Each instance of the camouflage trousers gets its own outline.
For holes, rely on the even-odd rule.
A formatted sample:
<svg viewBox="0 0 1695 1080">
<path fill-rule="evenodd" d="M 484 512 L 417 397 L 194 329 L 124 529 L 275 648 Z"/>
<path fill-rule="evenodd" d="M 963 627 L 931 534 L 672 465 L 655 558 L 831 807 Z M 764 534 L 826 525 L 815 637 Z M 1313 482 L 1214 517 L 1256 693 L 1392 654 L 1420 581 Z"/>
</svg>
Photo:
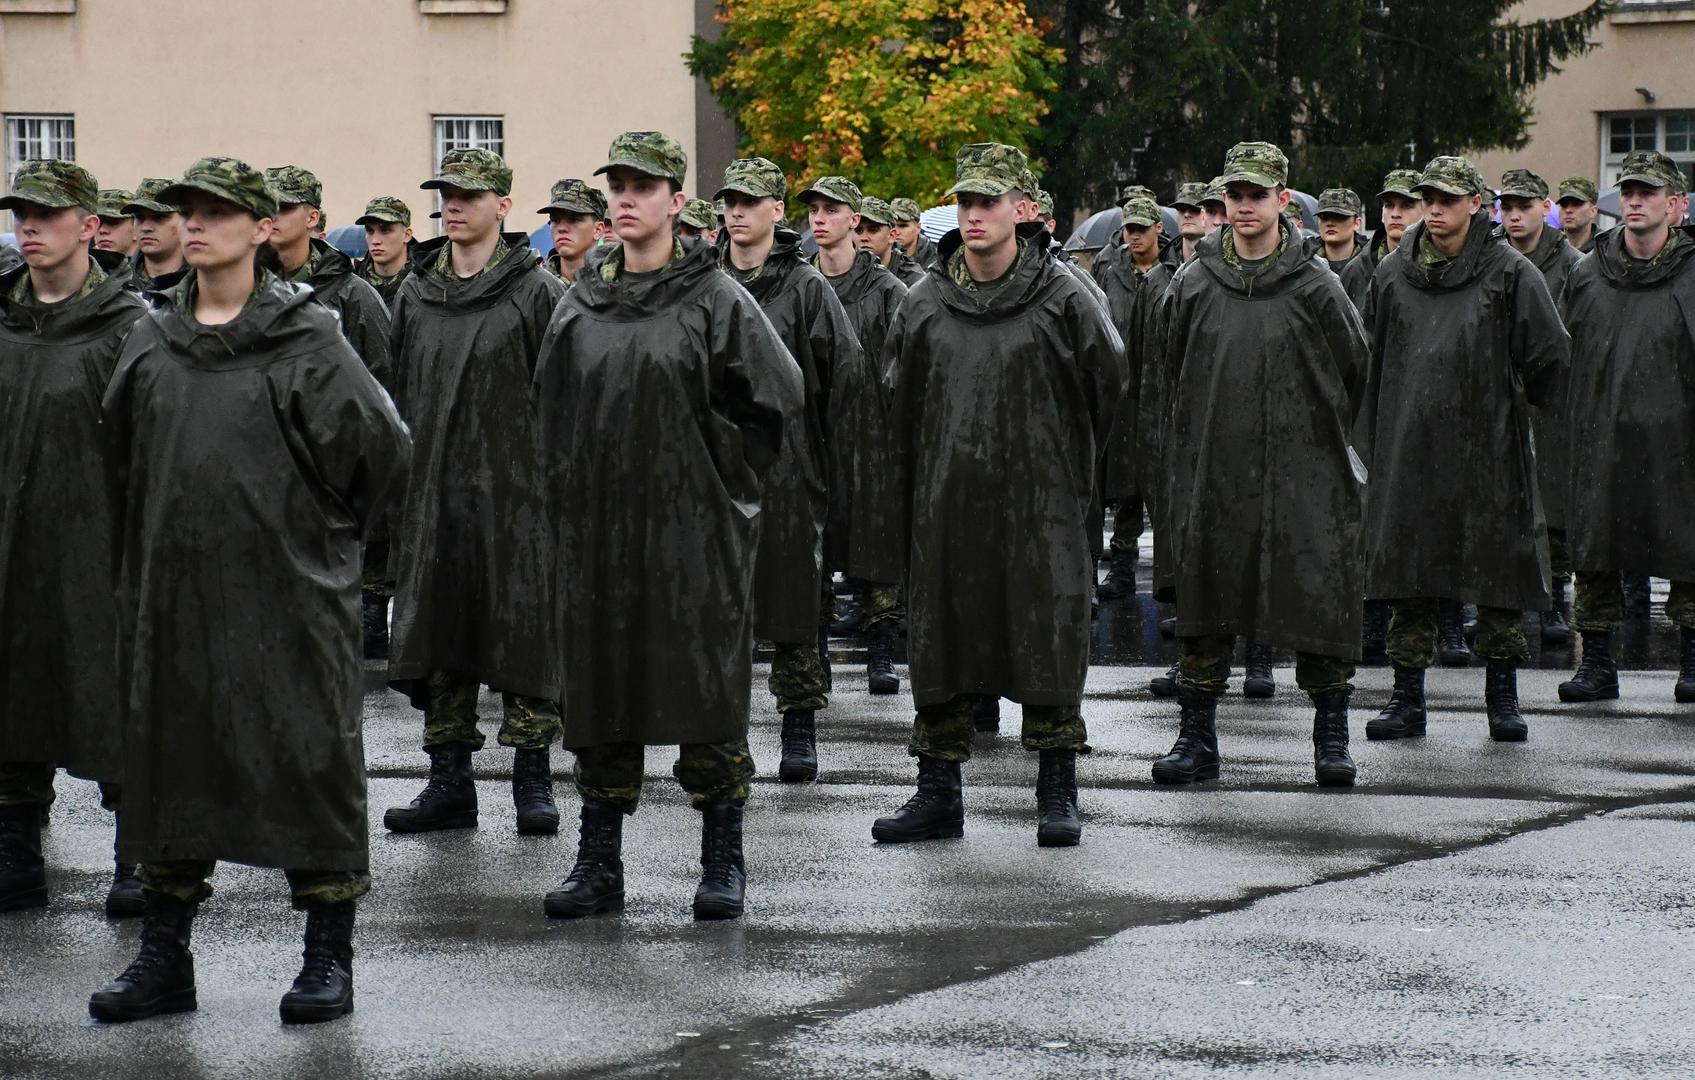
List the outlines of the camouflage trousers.
<svg viewBox="0 0 1695 1080">
<path fill-rule="evenodd" d="M 168 860 L 141 864 L 137 871 L 145 890 L 166 894 L 187 902 L 198 903 L 207 899 L 214 893 L 210 881 L 216 866 L 214 862 L 206 860 Z M 288 869 L 284 871 L 291 893 L 294 908 L 302 911 L 310 902 L 333 903 L 354 900 L 366 894 L 371 886 L 371 876 L 364 871 Z"/>
<path fill-rule="evenodd" d="M 1183 639 L 1183 654 L 1180 660 L 1177 682 L 1180 687 L 1215 695 L 1225 693 L 1236 641 L 1235 635 L 1210 635 Z M 1322 654 L 1297 651 L 1296 656 L 1296 684 L 1310 695 L 1351 688 L 1355 669 L 1354 661 Z"/>
<path fill-rule="evenodd" d="M 53 764 L 40 762 L 0 762 L 0 806 L 31 806 L 47 809 L 56 799 L 55 789 L 56 769 Z M 114 782 L 100 781 L 101 806 L 110 811 L 118 811 L 121 801 L 121 786 Z"/>
<path fill-rule="evenodd" d="M 365 544 L 362 568 L 362 592 L 366 595 L 389 597 L 394 596 L 394 584 L 389 569 L 390 545 L 388 541 L 373 541 Z"/>
<path fill-rule="evenodd" d="M 1143 503 L 1139 495 L 1120 500 L 1115 506 L 1110 550 L 1114 552 L 1127 552 L 1134 553 L 1139 550 L 1139 540 L 1144 528 Z"/>
<path fill-rule="evenodd" d="M 477 726 L 477 703 L 481 686 L 476 680 L 444 672 L 432 672 L 427 681 L 423 746 L 427 748 L 454 743 L 469 744 L 473 750 L 482 749 L 486 739 Z M 503 720 L 498 735 L 499 745 L 521 749 L 544 749 L 560 736 L 561 722 L 558 704 L 550 700 L 503 692 Z"/>
<path fill-rule="evenodd" d="M 887 621 L 898 621 L 905 618 L 904 598 L 901 586 L 896 584 L 867 583 L 864 592 L 864 603 L 861 619 L 862 629 L 867 633 L 877 624 Z"/>
<path fill-rule="evenodd" d="M 1548 535 L 1552 580 L 1557 584 L 1563 584 L 1571 581 L 1573 576 L 1570 565 L 1569 548 L 1564 530 L 1549 528 Z M 1560 590 L 1555 590 L 1557 596 Z"/>
<path fill-rule="evenodd" d="M 964 762 L 970 759 L 974 732 L 974 711 L 984 695 L 960 694 L 941 704 L 918 707 L 908 751 L 911 755 L 946 761 Z M 1087 732 L 1079 704 L 1066 706 L 1022 706 L 1022 746 L 1028 750 L 1057 749 L 1088 753 Z"/>
<path fill-rule="evenodd" d="M 828 637 L 828 628 L 833 620 L 834 590 L 830 574 L 823 576 L 821 597 L 819 639 L 811 642 L 775 642 L 768 688 L 775 698 L 779 712 L 794 710 L 820 710 L 828 707 L 828 694 L 831 688 L 831 679 L 823 664 L 822 652 Z"/>
<path fill-rule="evenodd" d="M 1623 625 L 1623 590 L 1619 571 L 1581 571 L 1576 574 L 1572 624 L 1575 630 L 1593 632 L 1612 632 Z M 1670 582 L 1670 590 L 1665 606 L 1666 615 L 1676 626 L 1695 628 L 1695 583 Z"/>
<path fill-rule="evenodd" d="M 1428 668 L 1434 659 L 1440 623 L 1438 598 L 1430 597 L 1392 601 L 1393 615 L 1386 641 L 1386 652 L 1396 667 L 1420 669 Z M 1522 627 L 1522 611 L 1479 605 L 1474 648 L 1476 654 L 1487 659 L 1529 659 L 1529 646 Z"/>
<path fill-rule="evenodd" d="M 750 796 L 754 767 L 746 737 L 718 743 L 682 744 L 672 771 L 696 808 L 718 801 L 743 802 Z M 574 781 L 580 798 L 611 803 L 628 815 L 636 810 L 641 795 L 646 747 L 641 743 L 621 742 L 592 745 L 575 749 Z"/>
</svg>

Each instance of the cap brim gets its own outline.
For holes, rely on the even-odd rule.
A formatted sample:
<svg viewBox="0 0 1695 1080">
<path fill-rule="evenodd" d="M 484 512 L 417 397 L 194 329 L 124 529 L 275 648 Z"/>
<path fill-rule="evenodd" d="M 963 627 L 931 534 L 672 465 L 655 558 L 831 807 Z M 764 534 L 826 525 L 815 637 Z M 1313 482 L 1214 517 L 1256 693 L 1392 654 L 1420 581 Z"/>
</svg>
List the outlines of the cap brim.
<svg viewBox="0 0 1695 1080">
<path fill-rule="evenodd" d="M 1269 175 L 1245 171 L 1241 171 L 1221 177 L 1220 186 L 1225 187 L 1232 183 L 1245 183 L 1269 189 L 1284 185 L 1284 180 Z"/>
<path fill-rule="evenodd" d="M 366 214 L 354 220 L 353 224 L 362 226 L 373 224 L 397 224 L 409 226 L 409 222 L 396 216 L 376 214 Z"/>
<path fill-rule="evenodd" d="M 1390 195 L 1398 195 L 1406 198 L 1422 200 L 1422 194 L 1418 191 L 1414 189 L 1402 188 L 1387 188 L 1377 193 L 1375 197 L 1380 200 L 1384 197 Z"/>
<path fill-rule="evenodd" d="M 425 190 L 438 189 L 450 187 L 468 191 L 498 190 L 482 181 L 472 178 L 463 174 L 441 174 L 421 183 L 420 189 Z"/>
<path fill-rule="evenodd" d="M 1435 190 L 1447 194 L 1459 196 L 1481 195 L 1481 192 L 1442 182 L 1422 182 L 1415 186 L 1415 191 L 1419 193 L 1419 197 L 1422 198 L 1422 192 L 1426 190 Z"/>
<path fill-rule="evenodd" d="M 659 179 L 673 179 L 666 174 L 652 171 L 647 163 L 625 158 L 612 159 L 606 164 L 595 170 L 592 175 L 603 175 L 616 168 L 628 168 L 642 175 L 649 176 Z"/>
<path fill-rule="evenodd" d="M 958 182 L 945 192 L 945 197 L 952 197 L 966 193 L 997 197 L 1014 189 L 1015 184 L 984 179 L 974 179 Z"/>
<path fill-rule="evenodd" d="M 1152 227 L 1160 222 L 1139 218 L 1126 218 L 1122 220 L 1122 226 L 1131 226 Z"/>
<path fill-rule="evenodd" d="M 1558 195 L 1555 200 L 1556 204 L 1561 204 L 1567 201 L 1582 203 L 1591 203 L 1595 201 L 1586 195 L 1579 193 L 1571 193 L 1569 192 Z"/>
<path fill-rule="evenodd" d="M 1349 219 L 1362 216 L 1363 212 L 1356 212 L 1348 208 L 1318 208 L 1314 212 L 1314 217 L 1323 217 L 1330 216 Z"/>
<path fill-rule="evenodd" d="M 1634 172 L 1621 175 L 1618 179 L 1618 184 L 1621 185 L 1626 182 L 1637 182 L 1656 188 L 1663 187 L 1667 188 L 1671 187 L 1670 181 L 1664 176 Z"/>
<path fill-rule="evenodd" d="M 199 181 L 183 180 L 173 184 L 159 192 L 159 201 L 175 205 L 180 213 L 182 199 L 191 193 L 208 195 L 246 210 L 250 209 L 222 189 Z"/>
<path fill-rule="evenodd" d="M 595 208 L 579 204 L 553 203 L 538 210 L 537 214 L 548 215 L 556 211 L 584 214 L 600 219 L 600 212 Z"/>
<path fill-rule="evenodd" d="M 1170 205 L 1173 209 L 1185 207 L 1193 209 L 1204 209 L 1204 203 L 1194 202 L 1190 202 L 1182 200 L 1174 200 Z"/>
<path fill-rule="evenodd" d="M 124 205 L 123 210 L 126 215 L 131 215 L 138 210 L 142 210 L 154 213 L 177 213 L 177 208 L 163 203 L 151 200 L 137 200 Z"/>
<path fill-rule="evenodd" d="M 1533 191 L 1522 190 L 1502 189 L 1496 193 L 1496 198 L 1502 198 L 1511 197 L 1538 200 L 1549 198 L 1546 194 L 1540 193 Z"/>
<path fill-rule="evenodd" d="M 75 200 L 63 201 L 51 201 L 47 198 L 34 198 L 24 195 L 10 194 L 0 198 L 0 209 L 9 210 L 25 207 L 40 207 L 50 209 L 60 209 L 72 207 L 81 207 Z"/>
<path fill-rule="evenodd" d="M 738 184 L 727 184 L 716 191 L 713 197 L 714 201 L 720 200 L 728 193 L 735 193 L 744 195 L 754 198 L 771 198 L 785 201 L 777 197 L 765 192 L 754 190 L 747 186 Z"/>
</svg>

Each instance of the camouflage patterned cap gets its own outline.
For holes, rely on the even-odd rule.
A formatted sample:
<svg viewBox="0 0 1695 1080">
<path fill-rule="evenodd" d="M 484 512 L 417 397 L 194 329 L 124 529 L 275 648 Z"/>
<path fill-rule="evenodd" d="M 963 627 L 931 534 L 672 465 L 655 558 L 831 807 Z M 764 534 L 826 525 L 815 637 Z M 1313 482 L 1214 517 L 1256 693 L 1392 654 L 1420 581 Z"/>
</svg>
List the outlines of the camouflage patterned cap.
<svg viewBox="0 0 1695 1080">
<path fill-rule="evenodd" d="M 663 132 L 651 131 L 623 132 L 613 140 L 609 148 L 607 164 L 594 171 L 596 175 L 601 175 L 616 167 L 625 167 L 646 175 L 668 179 L 682 186 L 686 180 L 688 161 L 681 144 Z"/>
<path fill-rule="evenodd" d="M 1206 184 L 1202 201 L 1203 206 L 1207 203 L 1217 203 L 1222 204 L 1224 200 L 1224 192 L 1225 184 L 1222 176 L 1216 176 Z"/>
<path fill-rule="evenodd" d="M 1318 198 L 1314 215 L 1324 215 L 1328 214 L 1352 218 L 1363 216 L 1363 204 L 1358 193 L 1344 187 L 1324 190 Z"/>
<path fill-rule="evenodd" d="M 1582 202 L 1594 203 L 1598 197 L 1598 189 L 1594 182 L 1583 176 L 1574 175 L 1563 178 L 1558 187 L 1557 201 L 1571 199 Z"/>
<path fill-rule="evenodd" d="M 1124 205 L 1122 215 L 1122 224 L 1150 227 L 1161 223 L 1162 219 L 1159 208 L 1153 199 L 1141 196 L 1130 198 Z"/>
<path fill-rule="evenodd" d="M 920 220 L 921 211 L 916 200 L 909 198 L 896 198 L 890 202 L 890 209 L 896 222 L 909 221 L 915 222 Z"/>
<path fill-rule="evenodd" d="M 1420 174 L 1416 187 L 1420 189 L 1429 189 L 1460 196 L 1485 194 L 1488 190 L 1487 185 L 1479 171 L 1466 158 L 1458 156 L 1440 156 L 1431 160 Z"/>
<path fill-rule="evenodd" d="M 796 195 L 799 201 L 804 202 L 811 196 L 816 195 L 828 200 L 846 205 L 855 213 L 860 211 L 864 196 L 858 186 L 844 176 L 825 176 L 817 179 Z"/>
<path fill-rule="evenodd" d="M 734 160 L 725 170 L 722 184 L 715 194 L 715 198 L 721 199 L 727 192 L 734 192 L 758 198 L 774 198 L 781 202 L 786 200 L 787 192 L 786 178 L 779 166 L 767 159 L 759 157 Z"/>
<path fill-rule="evenodd" d="M 69 161 L 50 159 L 22 163 L 14 177 L 10 192 L 0 199 L 0 209 L 14 209 L 24 204 L 52 208 L 79 207 L 95 214 L 99 201 L 99 190 L 95 178 L 85 169 Z"/>
<path fill-rule="evenodd" d="M 1503 175 L 1498 195 L 1504 197 L 1519 197 L 1533 199 L 1547 199 L 1549 189 L 1545 181 L 1538 175 L 1527 169 L 1509 169 Z"/>
<path fill-rule="evenodd" d="M 879 198 L 868 196 L 864 196 L 859 212 L 862 222 L 878 224 L 887 226 L 893 225 L 895 218 L 890 204 Z"/>
<path fill-rule="evenodd" d="M 539 209 L 537 213 L 547 215 L 557 211 L 591 215 L 598 220 L 607 220 L 609 212 L 607 197 L 604 193 L 579 179 L 569 178 L 556 181 L 551 188 L 549 204 Z"/>
<path fill-rule="evenodd" d="M 1674 168 L 1673 175 L 1673 182 L 1671 186 L 1671 191 L 1678 196 L 1687 196 L 1689 192 L 1688 175 L 1680 168 Z"/>
<path fill-rule="evenodd" d="M 1180 185 L 1172 202 L 1172 206 L 1183 207 L 1201 208 L 1207 196 L 1208 185 L 1198 182 L 1187 182 Z"/>
<path fill-rule="evenodd" d="M 502 197 L 511 193 L 512 172 L 500 155 L 484 148 L 457 148 L 444 152 L 437 175 L 419 185 L 422 190 L 453 188 L 468 191 L 492 191 Z"/>
<path fill-rule="evenodd" d="M 125 189 L 99 189 L 96 212 L 102 219 L 123 220 L 129 216 L 125 208 L 134 198 L 134 193 Z"/>
<path fill-rule="evenodd" d="M 1022 151 L 1012 146 L 996 143 L 972 143 L 961 147 L 956 156 L 956 183 L 944 194 L 951 196 L 968 193 L 997 197 L 1020 186 L 1028 169 L 1028 159 Z"/>
<path fill-rule="evenodd" d="M 1137 184 L 1130 184 L 1120 189 L 1118 202 L 1121 207 L 1132 199 L 1140 197 L 1149 199 L 1157 202 L 1157 197 L 1153 190 L 1143 185 Z"/>
<path fill-rule="evenodd" d="M 1659 151 L 1638 150 L 1630 152 L 1623 160 L 1618 181 L 1620 185 L 1633 181 L 1655 187 L 1673 188 L 1678 182 L 1679 167 L 1670 157 Z"/>
<path fill-rule="evenodd" d="M 1054 214 L 1054 205 L 1053 196 L 1045 190 L 1038 187 L 1035 192 L 1034 197 L 1038 214 L 1044 220 L 1052 218 Z"/>
<path fill-rule="evenodd" d="M 279 207 L 304 204 L 317 208 L 322 204 L 322 185 L 314 174 L 300 166 L 286 165 L 265 169 L 265 176 L 276 195 Z"/>
<path fill-rule="evenodd" d="M 710 230 L 717 226 L 716 213 L 712 203 L 696 198 L 687 200 L 678 218 L 680 224 L 703 230 Z"/>
<path fill-rule="evenodd" d="M 411 221 L 411 213 L 409 205 L 397 196 L 376 196 L 369 200 L 362 215 L 354 223 L 361 226 L 382 223 L 390 223 L 410 227 Z"/>
<path fill-rule="evenodd" d="M 1266 142 L 1243 142 L 1235 145 L 1226 153 L 1222 182 L 1225 186 L 1237 182 L 1247 183 L 1266 188 L 1274 188 L 1286 184 L 1288 176 L 1288 160 L 1282 151 L 1274 145 Z"/>
<path fill-rule="evenodd" d="M 201 192 L 229 202 L 262 218 L 275 216 L 278 208 L 277 198 L 263 172 L 238 159 L 227 157 L 206 157 L 194 162 L 179 180 L 160 192 L 160 201 L 178 206 L 190 192 Z"/>
<path fill-rule="evenodd" d="M 143 180 L 136 190 L 135 194 L 122 208 L 124 213 L 134 215 L 138 210 L 159 214 L 167 214 L 176 213 L 176 207 L 161 202 L 158 197 L 161 192 L 173 183 L 169 178 L 149 178 Z"/>
<path fill-rule="evenodd" d="M 1416 169 L 1396 169 L 1389 172 L 1384 178 L 1381 189 L 1376 196 L 1379 200 L 1390 194 L 1398 195 L 1411 199 L 1423 201 L 1418 186 L 1420 175 Z"/>
</svg>

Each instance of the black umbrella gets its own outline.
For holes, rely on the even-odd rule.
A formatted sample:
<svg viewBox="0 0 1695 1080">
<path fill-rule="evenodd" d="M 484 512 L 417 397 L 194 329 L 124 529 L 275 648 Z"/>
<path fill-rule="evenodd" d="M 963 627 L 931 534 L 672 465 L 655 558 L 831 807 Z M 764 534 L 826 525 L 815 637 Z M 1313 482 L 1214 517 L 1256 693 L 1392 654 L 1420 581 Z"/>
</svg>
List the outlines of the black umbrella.
<svg viewBox="0 0 1695 1080">
<path fill-rule="evenodd" d="M 1117 206 L 1096 213 L 1084 220 L 1072 233 L 1063 246 L 1068 251 L 1103 248 L 1112 242 L 1122 228 L 1122 210 Z M 1167 207 L 1159 207 L 1164 226 L 1164 235 L 1173 238 L 1178 236 L 1178 220 L 1175 211 Z"/>
</svg>

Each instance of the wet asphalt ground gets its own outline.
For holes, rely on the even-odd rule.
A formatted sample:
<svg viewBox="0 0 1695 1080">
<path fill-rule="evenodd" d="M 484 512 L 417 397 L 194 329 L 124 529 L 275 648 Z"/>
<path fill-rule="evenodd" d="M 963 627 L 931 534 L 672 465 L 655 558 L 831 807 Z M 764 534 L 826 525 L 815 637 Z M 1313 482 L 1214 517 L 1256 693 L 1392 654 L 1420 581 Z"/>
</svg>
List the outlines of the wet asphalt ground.
<svg viewBox="0 0 1695 1080">
<path fill-rule="evenodd" d="M 138 926 L 101 915 L 112 833 L 92 785 L 63 778 L 47 840 L 52 907 L 0 916 L 0 1077 L 893 1077 L 1687 1077 L 1695 1074 L 1695 1033 L 1688 1021 L 1694 938 L 1695 707 L 1672 703 L 1676 641 L 1657 581 L 1654 614 L 1632 624 L 1620 702 L 1562 707 L 1554 691 L 1572 655 L 1551 651 L 1520 679 L 1532 739 L 1525 745 L 1492 745 L 1482 717 L 1482 668 L 1432 670 L 1430 736 L 1404 744 L 1366 743 L 1362 725 L 1388 698 L 1389 669 L 1362 668 L 1353 704 L 1358 788 L 1323 792 L 1311 785 L 1310 713 L 1285 656 L 1274 701 L 1225 697 L 1219 713 L 1224 776 L 1192 791 L 1154 787 L 1147 766 L 1173 739 L 1176 709 L 1144 688 L 1174 653 L 1145 594 L 1103 610 L 1084 710 L 1095 751 L 1079 768 L 1087 832 L 1078 849 L 1034 846 L 1033 757 L 1017 746 L 1017 707 L 1004 702 L 1002 734 L 982 737 L 967 773 L 965 838 L 896 848 L 871 844 L 869 822 L 905 801 L 914 771 L 904 751 L 911 699 L 868 695 L 861 655 L 839 642 L 835 699 L 820 721 L 822 782 L 798 787 L 775 782 L 778 723 L 757 667 L 753 743 L 761 777 L 748 808 L 749 914 L 737 923 L 693 924 L 688 911 L 697 875 L 698 819 L 670 776 L 669 751 L 650 751 L 644 807 L 626 826 L 627 914 L 568 924 L 545 919 L 540 899 L 569 869 L 577 805 L 563 752 L 553 760 L 566 827 L 557 838 L 516 837 L 509 793 L 511 752 L 494 746 L 497 700 L 483 698 L 490 746 L 476 757 L 483 816 L 479 830 L 399 838 L 381 830 L 383 807 L 410 799 L 424 774 L 418 715 L 385 689 L 366 698 L 374 890 L 362 906 L 356 940 L 357 1013 L 322 1028 L 281 1028 L 275 1004 L 297 970 L 300 926 L 279 872 L 224 865 L 194 930 L 200 1011 L 121 1027 L 87 1022 L 86 996 L 135 956 Z"/>
</svg>

